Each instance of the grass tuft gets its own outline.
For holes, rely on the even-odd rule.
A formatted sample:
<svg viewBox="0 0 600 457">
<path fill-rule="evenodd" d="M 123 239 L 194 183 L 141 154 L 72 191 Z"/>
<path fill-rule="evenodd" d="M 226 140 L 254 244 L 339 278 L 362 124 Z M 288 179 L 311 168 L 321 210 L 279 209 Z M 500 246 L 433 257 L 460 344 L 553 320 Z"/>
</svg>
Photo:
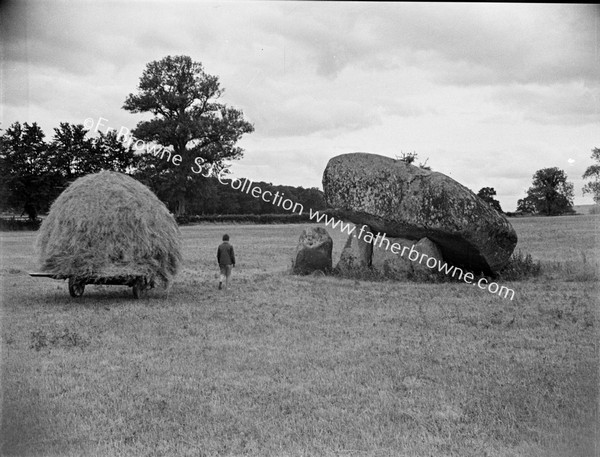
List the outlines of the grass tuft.
<svg viewBox="0 0 600 457">
<path fill-rule="evenodd" d="M 513 253 L 507 265 L 503 268 L 499 274 L 499 276 L 502 280 L 509 281 L 517 281 L 524 280 L 539 276 L 542 272 L 541 263 L 540 261 L 534 261 L 530 253 L 525 254 L 520 250 Z"/>
<path fill-rule="evenodd" d="M 65 330 L 50 332 L 49 336 L 45 330 L 38 330 L 31 332 L 31 341 L 30 348 L 39 351 L 43 348 L 48 347 L 60 347 L 67 348 L 76 347 L 83 348 L 89 345 L 89 340 L 78 333 L 65 328 Z"/>
</svg>

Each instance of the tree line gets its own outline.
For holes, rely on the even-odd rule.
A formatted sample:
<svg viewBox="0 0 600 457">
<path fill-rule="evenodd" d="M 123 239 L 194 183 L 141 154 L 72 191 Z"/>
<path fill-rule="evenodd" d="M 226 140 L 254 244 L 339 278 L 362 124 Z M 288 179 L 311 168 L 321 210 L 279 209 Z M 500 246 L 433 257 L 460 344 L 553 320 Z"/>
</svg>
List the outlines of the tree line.
<svg viewBox="0 0 600 457">
<path fill-rule="evenodd" d="M 63 123 L 55 129 L 51 141 L 46 141 L 44 132 L 35 122 L 31 124 L 15 122 L 0 137 L 0 172 L 3 178 L 0 187 L 0 206 L 4 212 L 8 210 L 25 212 L 31 219 L 36 219 L 38 212 L 47 212 L 54 199 L 73 181 L 79 177 L 104 170 L 112 170 L 126 173 L 131 171 L 139 159 L 131 148 L 126 148 L 113 131 L 91 138 L 86 137 L 88 132 L 82 125 Z"/>
<path fill-rule="evenodd" d="M 149 152 L 136 152 L 124 137 L 117 137 L 117 131 L 98 132 L 96 137 L 88 137 L 89 131 L 82 126 L 62 122 L 48 142 L 40 126 L 33 124 L 14 122 L 0 137 L 0 172 L 3 177 L 0 187 L 0 207 L 2 211 L 22 212 L 35 220 L 39 213 L 46 213 L 54 199 L 74 180 L 87 174 L 107 170 L 127 173 L 145 184 L 175 213 L 181 208 L 182 196 L 186 203 L 186 210 L 177 216 L 202 215 L 245 215 L 284 214 L 284 209 L 220 183 L 216 177 L 206 177 L 186 171 L 187 177 L 183 186 L 178 183 L 175 166 L 165 166 L 166 161 Z M 532 177 L 532 184 L 525 197 L 517 201 L 517 213 L 549 215 L 572 213 L 574 189 L 565 172 L 556 167 L 539 169 Z M 285 194 L 290 200 L 316 210 L 326 209 L 324 194 L 317 188 L 308 188 L 280 185 L 262 181 L 256 183 L 262 189 Z M 582 191 L 592 195 L 596 203 L 600 203 L 600 148 L 593 148 L 591 157 L 596 163 L 587 168 L 583 176 L 588 181 Z M 476 194 L 499 212 L 503 212 L 493 187 L 484 187 Z M 411 164 L 417 157 L 414 152 L 398 159 Z"/>
<path fill-rule="evenodd" d="M 174 214 L 181 203 L 179 189 L 171 179 L 168 169 L 155 166 L 162 160 L 147 152 L 138 153 L 122 137 L 118 138 L 114 130 L 107 133 L 98 132 L 98 137 L 88 137 L 89 131 L 82 126 L 62 122 L 59 128 L 55 128 L 53 137 L 48 141 L 39 125 L 15 122 L 0 137 L 0 172 L 4 178 L 0 186 L 0 206 L 3 211 L 22 212 L 34 220 L 39 213 L 46 213 L 54 199 L 73 181 L 82 176 L 104 170 L 116 171 L 128 174 L 147 185 L 167 206 Z M 179 215 L 252 214 L 286 214 L 284 209 L 220 183 L 216 177 L 205 177 L 191 173 L 187 169 L 188 181 L 183 194 L 186 199 L 186 213 Z M 254 183 L 262 189 L 286 194 L 286 198 L 302 204 L 305 208 L 322 209 L 326 207 L 323 192 L 318 189 L 280 185 L 262 181 Z"/>
</svg>

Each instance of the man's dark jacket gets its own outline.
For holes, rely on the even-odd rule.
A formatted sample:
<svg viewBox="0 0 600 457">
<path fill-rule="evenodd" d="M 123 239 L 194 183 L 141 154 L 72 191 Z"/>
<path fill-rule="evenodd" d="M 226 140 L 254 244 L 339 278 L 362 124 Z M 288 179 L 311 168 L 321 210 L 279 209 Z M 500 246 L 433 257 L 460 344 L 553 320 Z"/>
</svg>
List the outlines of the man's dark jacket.
<svg viewBox="0 0 600 457">
<path fill-rule="evenodd" d="M 233 246 L 229 242 L 225 241 L 218 247 L 217 253 L 217 257 L 219 265 L 235 265 L 235 258 Z"/>
</svg>

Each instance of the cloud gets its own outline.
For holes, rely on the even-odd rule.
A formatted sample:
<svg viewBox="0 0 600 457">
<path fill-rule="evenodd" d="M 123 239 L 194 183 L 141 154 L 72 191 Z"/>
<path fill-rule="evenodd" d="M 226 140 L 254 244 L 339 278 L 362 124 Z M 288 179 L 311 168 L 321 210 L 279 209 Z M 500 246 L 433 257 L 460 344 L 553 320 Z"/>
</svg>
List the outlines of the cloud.
<svg viewBox="0 0 600 457">
<path fill-rule="evenodd" d="M 588 81 L 599 82 L 596 28 L 597 7 L 590 5 L 487 4 L 462 4 L 350 3 L 309 3 L 279 5 L 279 15 L 258 18 L 261 29 L 284 39 L 305 53 L 304 60 L 321 76 L 335 78 L 347 67 L 393 68 L 400 69 L 413 66 L 427 70 L 435 82 L 462 85 L 482 85 L 512 83 Z"/>
<path fill-rule="evenodd" d="M 320 152 L 310 148 L 285 148 L 273 149 L 257 146 L 253 142 L 246 152 L 243 161 L 232 163 L 232 171 L 235 176 L 247 177 L 256 181 L 264 181 L 276 184 L 321 188 L 322 175 L 329 158 Z"/>
<path fill-rule="evenodd" d="M 333 105 L 325 100 L 316 100 L 309 96 L 287 99 L 279 108 L 269 112 L 269 120 L 262 118 L 264 122 L 262 133 L 267 135 L 288 136 L 300 136 L 317 133 L 323 133 L 331 135 L 350 130 L 358 130 L 380 123 L 380 118 L 377 112 L 368 109 L 356 102 L 340 100 Z"/>
<path fill-rule="evenodd" d="M 7 21 L 5 58 L 9 61 L 25 59 L 71 72 L 86 74 L 104 65 L 121 66 L 138 53 L 155 56 L 182 49 L 196 49 L 209 59 L 246 63 L 254 56 L 253 48 L 256 44 L 280 46 L 291 70 L 304 67 L 321 77 L 335 79 L 345 68 L 364 67 L 375 69 L 417 67 L 427 70 L 436 81 L 455 84 L 497 84 L 503 82 L 550 82 L 584 79 L 597 82 L 597 46 L 594 20 L 599 11 L 592 5 L 446 4 L 290 2 L 229 2 L 221 4 L 209 3 L 177 2 L 177 9 L 167 3 L 114 2 L 73 4 L 58 2 L 24 2 L 22 7 L 13 8 Z M 27 53 L 22 52 L 26 40 Z"/>
<path fill-rule="evenodd" d="M 407 51 L 404 62 L 432 71 L 435 82 L 461 85 L 493 85 L 507 83 L 547 83 L 577 81 L 599 81 L 595 18 L 599 15 L 596 7 L 589 5 L 487 4 L 443 4 L 433 7 L 425 4 L 410 6 L 410 14 L 404 14 L 403 8 L 393 9 L 386 15 L 379 16 L 378 28 L 389 43 Z"/>
<path fill-rule="evenodd" d="M 596 25 L 599 9 L 591 5 L 481 4 L 438 4 L 370 2 L 131 2 L 70 3 L 52 0 L 45 2 L 22 2 L 2 12 L 4 127 L 17 120 L 41 123 L 47 134 L 62 121 L 81 122 L 88 117 L 105 117 L 111 126 L 133 128 L 140 117 L 120 109 L 127 94 L 135 91 L 146 64 L 169 55 L 188 55 L 203 64 L 207 73 L 218 76 L 225 91 L 223 101 L 242 110 L 257 129 L 240 142 L 248 151 L 243 161 L 235 165 L 257 171 L 260 179 L 296 184 L 317 183 L 329 156 L 360 150 L 393 156 L 401 151 L 416 151 L 422 160 L 473 188 L 491 185 L 502 195 L 527 188 L 536 169 L 555 165 L 576 171 L 596 139 L 600 81 Z M 566 160 L 577 160 L 572 168 Z"/>
<path fill-rule="evenodd" d="M 369 20 L 368 8 L 365 4 L 315 3 L 282 3 L 275 8 L 272 15 L 257 18 L 259 27 L 268 34 L 282 38 L 287 51 L 292 60 L 292 65 L 299 63 L 308 67 L 318 75 L 333 80 L 343 69 L 368 55 L 375 44 L 365 21 Z"/>
<path fill-rule="evenodd" d="M 91 74 L 106 62 L 97 58 L 104 54 L 105 49 L 123 49 L 128 44 L 119 39 L 120 46 L 107 47 L 98 45 L 100 40 L 95 31 L 101 29 L 102 24 L 90 18 L 109 18 L 106 14 L 100 16 L 94 13 L 98 6 L 88 5 L 91 9 L 88 16 L 81 15 L 79 9 L 66 3 L 34 2 L 26 2 L 11 11 L 9 21 L 11 26 L 6 33 L 5 58 L 7 62 L 34 64 L 37 70 L 55 69 L 75 75 Z"/>
<path fill-rule="evenodd" d="M 590 124 L 597 124 L 600 119 L 599 115 L 600 99 L 600 86 L 593 88 L 580 83 L 567 83 L 548 85 L 543 86 L 538 84 L 509 86 L 498 88 L 492 96 L 495 101 L 509 108 L 514 112 L 518 112 L 525 119 L 544 124 L 571 124 L 575 125 Z"/>
</svg>

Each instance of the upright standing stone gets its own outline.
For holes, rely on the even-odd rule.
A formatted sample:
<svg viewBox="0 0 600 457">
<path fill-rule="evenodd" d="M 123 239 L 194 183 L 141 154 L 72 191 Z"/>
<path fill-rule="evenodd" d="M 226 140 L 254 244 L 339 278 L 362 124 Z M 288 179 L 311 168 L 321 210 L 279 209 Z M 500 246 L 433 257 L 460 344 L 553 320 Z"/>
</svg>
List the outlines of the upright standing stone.
<svg viewBox="0 0 600 457">
<path fill-rule="evenodd" d="M 390 243 L 388 247 L 387 243 L 377 244 L 374 246 L 371 264 L 373 268 L 379 272 L 384 276 L 388 278 L 401 280 L 411 278 L 413 273 L 413 263 L 408 259 L 406 249 L 404 256 L 400 255 L 404 247 L 410 248 L 415 242 L 404 238 L 388 238 Z M 402 246 L 399 250 L 397 246 Z"/>
<path fill-rule="evenodd" d="M 440 271 L 438 267 L 438 262 L 443 262 L 444 260 L 441 251 L 437 245 L 426 237 L 414 244 L 414 250 L 419 253 L 419 257 L 417 261 L 412 262 L 414 274 L 429 274 L 433 271 Z M 437 262 L 429 261 L 430 257 L 436 260 Z M 436 265 L 432 269 L 430 265 Z"/>
<path fill-rule="evenodd" d="M 356 234 L 351 234 L 348 238 L 340 256 L 340 260 L 336 267 L 339 272 L 343 273 L 352 270 L 357 270 L 370 267 L 373 248 L 372 244 L 364 242 L 362 239 L 357 237 Z"/>
<path fill-rule="evenodd" d="M 297 274 L 309 274 L 317 270 L 327 272 L 332 269 L 332 255 L 333 241 L 326 230 L 321 227 L 309 227 L 304 229 L 300 237 L 297 245 L 293 271 Z"/>
</svg>

